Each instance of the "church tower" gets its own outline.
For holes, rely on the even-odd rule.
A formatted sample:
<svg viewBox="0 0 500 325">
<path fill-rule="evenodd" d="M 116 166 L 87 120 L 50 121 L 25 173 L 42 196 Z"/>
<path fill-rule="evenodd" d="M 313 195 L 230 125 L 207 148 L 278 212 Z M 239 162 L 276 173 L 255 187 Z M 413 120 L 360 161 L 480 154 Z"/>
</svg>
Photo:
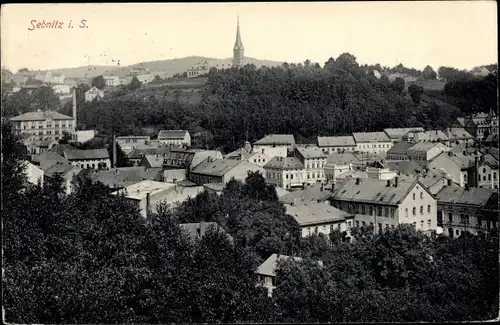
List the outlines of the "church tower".
<svg viewBox="0 0 500 325">
<path fill-rule="evenodd" d="M 239 68 L 243 66 L 244 64 L 244 49 L 243 44 L 241 38 L 239 24 L 239 17 L 238 15 L 237 27 L 237 31 L 235 44 L 233 50 L 233 67 Z"/>
</svg>

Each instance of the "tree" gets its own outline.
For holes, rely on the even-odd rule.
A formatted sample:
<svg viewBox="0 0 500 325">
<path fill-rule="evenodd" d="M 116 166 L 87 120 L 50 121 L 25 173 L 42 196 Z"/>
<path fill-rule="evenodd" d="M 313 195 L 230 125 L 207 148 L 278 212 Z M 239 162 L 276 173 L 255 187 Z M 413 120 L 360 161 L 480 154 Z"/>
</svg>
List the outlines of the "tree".
<svg viewBox="0 0 500 325">
<path fill-rule="evenodd" d="M 421 100 L 421 96 L 423 93 L 423 87 L 419 86 L 415 84 L 413 84 L 408 87 L 408 91 L 410 95 L 410 96 L 415 104 L 419 104 Z"/>
<path fill-rule="evenodd" d="M 437 78 L 437 74 L 433 69 L 433 68 L 428 65 L 424 68 L 424 69 L 422 73 L 423 78 L 428 79 L 429 79 L 433 80 Z"/>
<path fill-rule="evenodd" d="M 133 77 L 131 81 L 128 86 L 129 89 L 131 90 L 135 90 L 140 88 L 142 84 L 137 78 L 138 77 Z"/>
<path fill-rule="evenodd" d="M 94 87 L 95 87 L 101 90 L 105 88 L 106 86 L 106 82 L 103 76 L 101 75 L 94 77 L 91 82 L 91 86 Z"/>
<path fill-rule="evenodd" d="M 400 93 L 400 94 L 404 91 L 405 87 L 405 82 L 403 78 L 397 77 L 394 81 L 393 86 L 396 92 Z"/>
<path fill-rule="evenodd" d="M 37 79 L 31 78 L 33 77 L 28 77 L 28 78 L 25 83 L 25 85 L 42 85 L 43 83 L 43 81 Z"/>
<path fill-rule="evenodd" d="M 59 144 L 68 144 L 72 141 L 72 137 L 70 133 L 66 132 L 63 132 L 63 136 L 62 137 L 59 141 Z"/>
</svg>

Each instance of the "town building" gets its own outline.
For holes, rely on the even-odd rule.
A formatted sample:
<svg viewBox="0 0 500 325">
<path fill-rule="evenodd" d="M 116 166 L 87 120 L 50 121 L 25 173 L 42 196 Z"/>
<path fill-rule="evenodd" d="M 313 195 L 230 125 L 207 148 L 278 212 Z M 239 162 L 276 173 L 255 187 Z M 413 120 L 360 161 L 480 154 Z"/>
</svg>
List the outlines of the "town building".
<svg viewBox="0 0 500 325">
<path fill-rule="evenodd" d="M 409 182 L 413 182 L 418 179 L 434 196 L 444 187 L 448 185 L 454 184 L 459 185 L 454 182 L 444 170 L 430 169 L 426 169 L 415 174 L 402 174 L 398 175 L 400 181 Z"/>
<path fill-rule="evenodd" d="M 57 162 L 47 168 L 44 172 L 45 182 L 49 179 L 55 177 L 56 174 L 60 174 L 63 179 L 63 184 L 62 184 L 66 194 L 71 194 L 74 190 L 77 183 L 75 179 L 82 169 L 68 162 Z"/>
<path fill-rule="evenodd" d="M 387 152 L 386 156 L 387 160 L 403 161 L 408 160 L 409 160 L 408 153 L 408 149 L 409 149 L 416 144 L 409 142 L 401 140 L 394 143 L 394 144 Z"/>
<path fill-rule="evenodd" d="M 487 153 L 479 157 L 477 169 L 478 176 L 477 181 L 478 182 L 477 187 L 489 189 L 498 190 L 499 186 L 499 160 L 491 154 Z"/>
<path fill-rule="evenodd" d="M 53 73 L 51 76 L 51 80 L 49 82 L 53 84 L 60 84 L 60 85 L 64 84 L 65 78 L 64 74 L 62 73 Z"/>
<path fill-rule="evenodd" d="M 418 132 L 409 132 L 408 135 L 403 138 L 404 142 L 405 141 L 411 142 L 408 140 L 413 137 L 412 143 L 424 142 L 439 142 L 444 144 L 448 146 L 450 145 L 448 136 L 442 131 L 440 130 L 428 130 L 430 131 Z"/>
<path fill-rule="evenodd" d="M 285 204 L 293 204 L 297 202 L 314 202 L 329 203 L 329 198 L 334 192 L 335 186 L 335 182 L 331 182 L 327 183 L 318 183 L 291 192 L 283 189 L 279 187 L 276 187 L 276 191 L 285 192 L 281 197 L 278 193 L 279 201 Z"/>
<path fill-rule="evenodd" d="M 398 175 L 407 174 L 416 175 L 423 171 L 425 169 L 424 168 L 423 164 L 418 163 L 414 161 L 404 160 L 401 160 L 397 161 L 388 161 L 384 162 L 384 166 L 388 168 L 390 169 L 388 170 L 395 171 Z"/>
<path fill-rule="evenodd" d="M 43 186 L 44 172 L 42 169 L 32 163 L 28 161 L 23 161 L 23 166 L 25 169 L 24 171 L 27 178 L 27 181 L 32 184 L 36 185 L 41 184 L 39 185 Z"/>
<path fill-rule="evenodd" d="M 76 130 L 72 138 L 72 142 L 73 141 L 81 143 L 84 143 L 91 140 L 95 137 L 97 133 L 96 130 Z"/>
<path fill-rule="evenodd" d="M 187 146 L 191 146 L 191 137 L 188 131 L 186 130 L 161 130 L 158 135 L 158 140 L 161 144 L 168 145 L 178 145 L 182 146 L 183 145 Z"/>
<path fill-rule="evenodd" d="M 210 66 L 207 60 L 205 60 L 205 61 L 197 63 L 195 66 L 187 70 L 187 78 L 194 78 L 196 77 L 208 75 L 209 72 L 211 67 Z"/>
<path fill-rule="evenodd" d="M 443 131 L 443 132 L 448 139 L 449 141 L 449 146 L 453 147 L 457 145 L 466 144 L 473 144 L 475 139 L 475 138 L 462 127 L 451 127 L 453 128 L 448 128 Z"/>
<path fill-rule="evenodd" d="M 75 122 L 74 118 L 54 111 L 43 111 L 39 110 L 36 112 L 30 112 L 19 115 L 10 119 L 16 130 L 22 133 L 27 133 L 33 135 L 38 140 L 57 140 L 62 139 L 64 131 L 72 135 L 75 131 Z"/>
<path fill-rule="evenodd" d="M 359 160 L 355 154 L 349 152 L 344 153 L 333 153 L 326 156 L 326 162 L 323 166 L 324 173 L 326 182 L 327 181 L 336 179 L 339 175 L 354 169 L 356 168 L 354 166 Z"/>
<path fill-rule="evenodd" d="M 289 204 L 285 204 L 286 213 L 294 218 L 298 224 L 301 232 L 301 236 L 305 237 L 322 234 L 328 237 L 332 233 L 335 231 L 344 232 L 350 234 L 350 230 L 347 223 L 354 221 L 354 214 L 340 210 L 326 203 L 316 202 L 309 202 L 296 199 L 295 201 Z"/>
<path fill-rule="evenodd" d="M 54 84 L 56 85 L 52 85 L 51 87 L 57 95 L 61 95 L 70 94 L 71 88 L 69 85 L 63 84 Z"/>
<path fill-rule="evenodd" d="M 110 188 L 110 189 L 115 191 L 138 183 L 144 180 L 148 180 L 160 182 L 164 182 L 161 169 L 149 169 L 145 167 L 120 167 L 122 168 L 102 169 L 82 169 L 77 176 L 81 179 L 88 178 L 95 182 L 99 182 Z"/>
<path fill-rule="evenodd" d="M 223 157 L 221 152 L 216 150 L 189 149 L 181 148 L 171 149 L 163 154 L 163 168 L 168 169 L 180 169 L 191 170 L 198 165 L 204 161 L 209 158 L 213 160 L 222 160 Z"/>
<path fill-rule="evenodd" d="M 417 229 L 429 233 L 437 228 L 437 200 L 420 181 L 402 182 L 396 177 L 392 180 L 386 180 L 351 178 L 342 183 L 331 198 L 332 205 L 344 211 L 355 214 L 355 227 L 370 225 L 379 233 L 385 229 L 394 228 L 400 224 L 411 224 Z"/>
<path fill-rule="evenodd" d="M 292 152 L 295 147 L 295 140 L 293 135 L 289 134 L 270 134 L 272 135 L 267 135 L 263 138 L 253 143 L 253 152 L 260 152 L 264 154 L 269 157 L 273 158 L 277 156 L 282 157 L 287 157 L 288 152 Z"/>
<path fill-rule="evenodd" d="M 445 186 L 437 195 L 438 203 L 437 225 L 443 228 L 443 234 L 453 238 L 458 237 L 465 232 L 476 234 L 481 231 L 485 232 L 494 229 L 498 229 L 498 211 L 496 211 L 496 218 L 486 218 L 481 210 L 485 208 L 492 197 L 498 201 L 498 194 L 489 189 L 469 187 L 461 187 L 453 184 L 449 186 Z"/>
<path fill-rule="evenodd" d="M 241 39 L 239 22 L 239 18 L 238 16 L 237 25 L 236 39 L 235 44 L 233 50 L 233 67 L 238 68 L 240 68 L 244 66 L 245 61 L 243 44 Z"/>
<path fill-rule="evenodd" d="M 267 184 L 268 183 L 284 189 L 300 188 L 305 186 L 306 182 L 303 163 L 297 157 L 290 157 L 274 156 L 264 167 Z"/>
<path fill-rule="evenodd" d="M 425 162 L 431 160 L 443 152 L 447 152 L 451 149 L 449 147 L 439 142 L 435 143 L 430 143 L 424 142 L 422 143 L 416 143 L 411 147 L 407 149 L 407 155 L 409 160 L 414 161 L 421 162 Z"/>
<path fill-rule="evenodd" d="M 296 147 L 294 153 L 296 158 L 298 158 L 305 168 L 304 173 L 304 179 L 307 186 L 313 183 L 325 181 L 324 166 L 327 161 L 327 157 L 325 153 L 318 147 L 313 145 L 314 146 L 300 146 Z"/>
<path fill-rule="evenodd" d="M 324 153 L 335 153 L 352 152 L 356 151 L 357 146 L 354 140 L 353 136 L 318 136 L 317 139 L 318 147 L 320 147 Z"/>
<path fill-rule="evenodd" d="M 474 177 L 475 156 L 467 154 L 465 155 L 448 151 L 449 152 L 444 152 L 435 157 L 430 161 L 428 162 L 427 167 L 430 169 L 442 170 L 446 171 L 450 178 L 456 183 L 463 187 L 467 184 L 474 185 Z"/>
<path fill-rule="evenodd" d="M 44 83 L 51 83 L 52 81 L 52 74 L 50 71 L 44 72 L 39 71 L 34 75 L 34 79 L 37 80 L 41 81 Z"/>
<path fill-rule="evenodd" d="M 490 114 L 483 113 L 479 113 L 465 119 L 465 130 L 477 140 L 483 140 L 487 136 L 494 132 L 498 133 L 498 116 L 490 111 Z M 497 126 L 493 132 L 493 125 Z"/>
<path fill-rule="evenodd" d="M 423 128 L 419 127 L 411 127 L 409 128 L 387 128 L 383 130 L 386 134 L 391 140 L 394 143 L 401 141 L 403 141 L 403 137 L 408 137 L 409 132 L 422 132 L 426 131 Z M 409 140 L 412 141 L 411 137 Z"/>
<path fill-rule="evenodd" d="M 155 146 L 157 147 L 143 148 L 136 148 L 129 151 L 130 150 L 124 150 L 130 163 L 134 166 L 138 165 L 142 159 L 143 155 L 155 155 L 157 154 L 162 156 L 167 153 L 170 152 L 171 148 L 166 146 Z"/>
<path fill-rule="evenodd" d="M 200 163 L 189 172 L 189 180 L 197 184 L 201 185 L 209 183 L 219 183 L 226 184 L 232 179 L 238 180 L 244 182 L 249 172 L 259 172 L 264 176 L 264 170 L 263 168 L 246 161 L 241 161 L 222 159 L 214 159 L 209 156 L 206 160 Z"/>
<path fill-rule="evenodd" d="M 99 89 L 98 88 L 94 86 L 87 91 L 85 93 L 85 101 L 87 102 L 91 102 L 95 100 L 99 101 L 100 100 L 104 98 L 104 91 Z"/>
<path fill-rule="evenodd" d="M 379 153 L 383 152 L 384 153 L 388 151 L 392 146 L 392 142 L 385 132 L 370 132 L 366 133 L 352 133 L 357 147 L 357 151 L 367 152 L 372 153 Z"/>
<path fill-rule="evenodd" d="M 130 150 L 134 149 L 140 145 L 146 146 L 150 141 L 151 141 L 150 136 L 120 136 L 116 137 L 116 142 L 120 147 L 123 150 Z"/>
<path fill-rule="evenodd" d="M 62 156 L 55 152 L 50 151 L 46 151 L 46 152 L 31 156 L 31 163 L 45 171 L 46 170 L 51 166 L 58 163 L 69 163 L 69 161 Z"/>
<path fill-rule="evenodd" d="M 112 87 L 116 87 L 120 85 L 120 80 L 118 76 L 103 76 L 105 83 L 106 86 Z"/>
<path fill-rule="evenodd" d="M 111 163 L 108 151 L 107 149 L 86 149 L 84 150 L 75 148 L 70 145 L 57 145 L 50 150 L 57 153 L 69 161 L 73 165 L 81 168 L 94 169 L 107 169 L 111 168 Z"/>
<path fill-rule="evenodd" d="M 271 159 L 270 157 L 260 152 L 256 152 L 252 153 L 246 158 L 244 160 L 254 164 L 260 167 L 264 167 L 264 165 L 268 163 Z"/>
</svg>

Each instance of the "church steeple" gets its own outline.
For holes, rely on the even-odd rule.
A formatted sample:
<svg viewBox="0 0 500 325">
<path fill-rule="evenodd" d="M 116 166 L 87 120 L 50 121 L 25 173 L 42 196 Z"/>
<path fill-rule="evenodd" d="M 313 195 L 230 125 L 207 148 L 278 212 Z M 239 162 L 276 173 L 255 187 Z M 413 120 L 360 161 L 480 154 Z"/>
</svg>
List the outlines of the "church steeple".
<svg viewBox="0 0 500 325">
<path fill-rule="evenodd" d="M 237 28 L 236 39 L 235 44 L 233 50 L 233 67 L 242 67 L 243 65 L 244 53 L 244 49 L 243 44 L 241 39 L 239 23 L 239 16 L 238 14 L 237 21 Z"/>
</svg>

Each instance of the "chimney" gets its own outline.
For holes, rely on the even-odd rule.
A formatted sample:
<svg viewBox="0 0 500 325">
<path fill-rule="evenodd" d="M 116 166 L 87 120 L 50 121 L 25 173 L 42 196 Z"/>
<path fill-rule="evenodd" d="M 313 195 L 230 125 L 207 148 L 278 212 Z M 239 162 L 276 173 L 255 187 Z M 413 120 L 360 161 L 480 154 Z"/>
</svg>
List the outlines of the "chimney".
<svg viewBox="0 0 500 325">
<path fill-rule="evenodd" d="M 112 148 L 112 152 L 113 158 L 112 156 L 113 162 L 112 166 L 116 168 L 117 161 L 116 146 L 116 136 L 114 132 L 113 135 Z"/>
<path fill-rule="evenodd" d="M 150 199 L 150 193 L 147 193 L 146 196 L 146 209 L 150 209 L 150 204 L 151 206 Z"/>
<path fill-rule="evenodd" d="M 396 176 L 394 179 L 394 187 L 397 187 L 398 185 L 398 181 L 399 177 Z"/>
<path fill-rule="evenodd" d="M 451 179 L 447 179 L 447 186 L 452 186 L 452 180 Z"/>
<path fill-rule="evenodd" d="M 333 182 L 331 186 L 331 190 L 333 194 L 335 191 L 335 178 L 333 178 Z"/>
<path fill-rule="evenodd" d="M 202 237 L 205 233 L 205 230 L 206 226 L 204 222 L 202 220 L 200 223 L 200 234 Z"/>
<path fill-rule="evenodd" d="M 391 182 L 389 178 L 386 182 L 387 182 L 386 186 L 389 187 L 391 187 Z"/>
<path fill-rule="evenodd" d="M 476 187 L 478 187 L 479 180 L 478 169 L 479 166 L 478 162 L 478 158 L 476 155 L 474 158 L 474 184 L 472 184 Z"/>
<path fill-rule="evenodd" d="M 72 110 L 75 127 L 75 132 L 77 128 L 77 110 L 76 93 L 76 87 L 73 87 L 72 104 Z"/>
<path fill-rule="evenodd" d="M 359 185 L 361 182 L 361 178 L 357 177 L 359 178 L 356 178 L 356 183 L 354 184 Z"/>
</svg>

